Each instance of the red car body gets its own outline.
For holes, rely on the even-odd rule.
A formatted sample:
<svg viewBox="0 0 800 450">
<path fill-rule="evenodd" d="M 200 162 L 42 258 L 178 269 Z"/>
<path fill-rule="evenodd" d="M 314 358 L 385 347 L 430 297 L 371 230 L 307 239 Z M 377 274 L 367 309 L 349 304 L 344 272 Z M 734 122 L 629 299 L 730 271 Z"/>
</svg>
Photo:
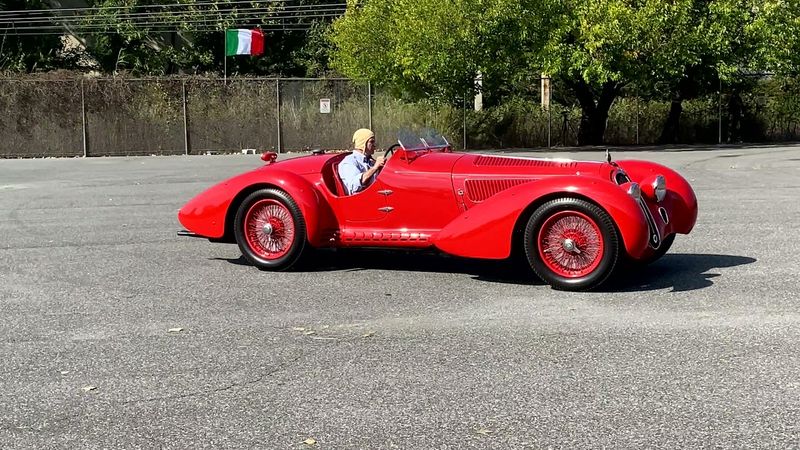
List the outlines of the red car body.
<svg viewBox="0 0 800 450">
<path fill-rule="evenodd" d="M 219 241 L 237 242 L 248 260 L 262 269 L 283 270 L 297 262 L 305 248 L 350 247 L 431 248 L 462 257 L 498 260 L 524 254 L 535 274 L 558 289 L 581 290 L 592 288 L 603 282 L 623 259 L 649 263 L 666 253 L 676 234 L 690 233 L 697 218 L 697 199 L 687 180 L 671 169 L 651 162 L 634 160 L 599 162 L 526 158 L 453 152 L 450 147 L 396 148 L 373 184 L 353 195 L 345 195 L 336 168 L 346 154 L 317 154 L 276 162 L 274 154 L 265 155 L 266 165 L 217 184 L 188 202 L 178 213 L 179 221 L 191 234 Z"/>
</svg>

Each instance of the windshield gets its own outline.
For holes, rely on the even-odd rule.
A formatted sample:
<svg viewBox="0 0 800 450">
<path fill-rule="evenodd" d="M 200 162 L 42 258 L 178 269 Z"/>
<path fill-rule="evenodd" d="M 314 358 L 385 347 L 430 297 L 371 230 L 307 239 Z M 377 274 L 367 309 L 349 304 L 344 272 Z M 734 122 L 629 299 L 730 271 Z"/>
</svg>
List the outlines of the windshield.
<svg viewBox="0 0 800 450">
<path fill-rule="evenodd" d="M 414 131 L 405 129 L 398 132 L 398 142 L 404 150 L 441 149 L 451 146 L 446 138 L 434 129 L 425 129 Z"/>
</svg>

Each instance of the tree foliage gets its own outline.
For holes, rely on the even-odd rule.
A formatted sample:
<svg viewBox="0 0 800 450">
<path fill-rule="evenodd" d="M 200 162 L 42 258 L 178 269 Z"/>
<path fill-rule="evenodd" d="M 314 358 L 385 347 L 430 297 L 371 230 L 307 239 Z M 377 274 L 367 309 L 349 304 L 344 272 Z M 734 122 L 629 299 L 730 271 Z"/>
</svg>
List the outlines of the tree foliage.
<svg viewBox="0 0 800 450">
<path fill-rule="evenodd" d="M 68 69 L 76 66 L 78 57 L 77 53 L 66 49 L 60 36 L 51 34 L 36 36 L 10 34 L 6 32 L 0 35 L 0 71 L 17 72 L 23 72 L 46 71 L 64 68 Z M 12 11 L 44 9 L 48 7 L 45 1 L 38 0 L 3 0 L 0 4 L 0 11 Z"/>
<path fill-rule="evenodd" d="M 306 76 L 327 72 L 327 45 L 322 36 L 331 19 L 315 12 L 339 0 L 302 0 L 291 2 L 246 2 L 227 0 L 201 2 L 187 0 L 86 0 L 87 9 L 67 13 L 51 13 L 52 24 L 61 24 L 64 36 L 72 35 L 85 46 L 82 60 L 85 66 L 105 73 L 128 72 L 139 75 L 159 75 L 177 73 L 221 73 L 226 61 L 224 55 L 224 30 L 230 28 L 249 28 L 264 27 L 265 54 L 259 57 L 240 56 L 227 58 L 228 72 L 267 75 Z M 5 36 L 2 41 L 0 69 L 22 72 L 76 67 L 80 55 L 63 52 L 62 37 L 50 27 L 46 33 Z M 6 0 L 0 7 L 9 11 L 50 8 L 52 2 L 40 1 Z"/>
<path fill-rule="evenodd" d="M 346 14 L 334 24 L 331 40 L 335 46 L 332 64 L 348 76 L 374 80 L 414 96 L 456 96 L 466 88 L 477 73 L 496 81 L 488 84 L 498 91 L 513 91 L 542 72 L 561 80 L 573 90 L 583 112 L 579 135 L 581 143 L 601 143 L 609 110 L 623 87 L 634 83 L 638 86 L 675 85 L 699 67 L 715 72 L 716 76 L 727 80 L 744 71 L 764 70 L 771 67 L 796 66 L 797 7 L 792 2 L 781 0 L 556 0 L 443 0 L 366 0 L 362 3 L 351 0 Z M 774 48 L 776 44 L 794 46 L 794 50 Z M 783 32 L 777 24 L 788 27 Z"/>
<path fill-rule="evenodd" d="M 91 18 L 90 24 L 104 32 L 90 37 L 89 53 L 100 62 L 103 72 L 123 70 L 146 74 L 165 74 L 179 72 L 199 73 L 210 71 L 221 71 L 224 65 L 224 30 L 230 28 L 255 28 L 267 24 L 274 25 L 294 21 L 281 18 L 285 2 L 268 3 L 234 4 L 229 0 L 199 3 L 189 0 L 179 0 L 187 7 L 171 8 L 155 7 L 165 3 L 161 0 L 93 0 L 91 5 L 102 8 L 103 13 Z M 311 61 L 298 56 L 306 46 L 306 30 L 279 29 L 273 26 L 265 30 L 265 55 L 255 58 L 238 56 L 227 59 L 229 73 L 304 75 L 308 72 L 302 64 Z M 298 5 L 325 5 L 332 0 L 301 0 Z M 132 19 L 131 13 L 153 13 L 146 21 Z M 256 12 L 238 10 L 248 8 L 261 8 Z M 315 19 L 322 22 L 326 19 Z"/>
<path fill-rule="evenodd" d="M 371 0 L 361 4 L 351 1 L 344 17 L 334 23 L 331 39 L 335 48 L 333 67 L 351 77 L 370 80 L 391 87 L 396 93 L 413 98 L 424 97 L 445 98 L 462 97 L 467 89 L 471 90 L 473 81 L 479 72 L 487 79 L 504 72 L 519 72 L 518 62 L 512 57 L 520 52 L 517 34 L 527 35 L 522 22 L 514 19 L 524 8 L 521 3 L 513 0 L 451 0 L 440 2 L 433 0 Z M 510 47 L 503 45 L 506 40 Z"/>
<path fill-rule="evenodd" d="M 800 64 L 800 3 L 796 0 L 773 0 L 763 2 L 758 11 L 760 19 L 757 28 L 764 44 L 760 49 L 759 56 L 765 60 L 767 69 L 779 74 L 797 75 Z"/>
</svg>

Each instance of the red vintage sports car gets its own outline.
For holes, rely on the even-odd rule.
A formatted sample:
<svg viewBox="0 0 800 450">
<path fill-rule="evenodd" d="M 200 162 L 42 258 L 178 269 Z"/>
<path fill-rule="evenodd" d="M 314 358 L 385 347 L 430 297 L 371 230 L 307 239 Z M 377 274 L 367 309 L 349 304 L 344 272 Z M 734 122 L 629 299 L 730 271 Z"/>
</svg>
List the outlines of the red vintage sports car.
<svg viewBox="0 0 800 450">
<path fill-rule="evenodd" d="M 244 257 L 259 269 L 282 270 L 291 268 L 309 248 L 351 247 L 432 248 L 461 257 L 501 260 L 517 255 L 544 281 L 556 289 L 583 290 L 594 288 L 607 279 L 622 260 L 649 263 L 666 254 L 677 233 L 686 234 L 692 230 L 697 216 L 697 199 L 689 183 L 675 171 L 656 163 L 634 160 L 597 162 L 527 158 L 454 152 L 445 139 L 432 138 L 397 143 L 386 151 L 387 161 L 374 183 L 355 195 L 346 196 L 336 168 L 346 154 L 322 152 L 277 162 L 275 152 L 262 155 L 267 165 L 219 183 L 189 201 L 178 213 L 179 222 L 188 230 L 179 234 L 204 237 L 213 241 L 238 243 Z"/>
</svg>

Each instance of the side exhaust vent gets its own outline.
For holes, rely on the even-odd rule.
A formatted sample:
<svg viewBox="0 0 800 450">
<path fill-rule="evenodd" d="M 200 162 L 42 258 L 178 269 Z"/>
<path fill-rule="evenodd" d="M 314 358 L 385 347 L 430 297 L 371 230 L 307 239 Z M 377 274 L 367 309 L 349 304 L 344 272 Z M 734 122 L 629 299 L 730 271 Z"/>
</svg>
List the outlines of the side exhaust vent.
<svg viewBox="0 0 800 450">
<path fill-rule="evenodd" d="M 465 183 L 468 199 L 474 203 L 481 202 L 502 191 L 518 185 L 534 181 L 533 179 L 487 179 L 473 180 L 467 179 Z"/>
<path fill-rule="evenodd" d="M 494 167 L 577 167 L 577 163 L 573 161 L 566 161 L 562 162 L 546 160 L 504 157 L 488 156 L 479 156 L 474 160 L 474 165 L 478 167 L 485 167 L 489 166 Z"/>
</svg>

